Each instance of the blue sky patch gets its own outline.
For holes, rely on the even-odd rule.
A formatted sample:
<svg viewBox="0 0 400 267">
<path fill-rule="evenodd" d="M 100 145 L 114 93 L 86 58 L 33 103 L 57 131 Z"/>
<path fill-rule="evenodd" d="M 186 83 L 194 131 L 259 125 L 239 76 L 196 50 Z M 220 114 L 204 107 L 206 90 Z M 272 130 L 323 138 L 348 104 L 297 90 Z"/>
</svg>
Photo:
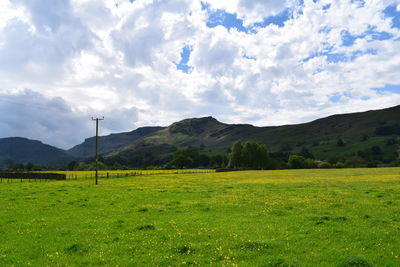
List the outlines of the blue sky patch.
<svg viewBox="0 0 400 267">
<path fill-rule="evenodd" d="M 345 54 L 341 53 L 333 53 L 331 54 L 326 54 L 327 58 L 327 60 L 329 63 L 333 63 L 344 62 L 348 61 L 348 59 Z"/>
<path fill-rule="evenodd" d="M 275 16 L 266 17 L 263 22 L 257 23 L 254 24 L 255 27 L 265 27 L 271 24 L 274 24 L 280 27 L 283 27 L 285 22 L 291 19 L 292 17 L 292 10 L 290 9 L 285 9 L 285 10 Z"/>
<path fill-rule="evenodd" d="M 326 56 L 327 60 L 327 62 L 331 63 L 348 62 L 352 61 L 363 55 L 377 55 L 377 50 L 371 49 L 370 49 L 363 51 L 360 50 L 354 51 L 350 54 L 352 55 L 347 55 L 343 53 L 334 53 L 333 51 L 333 47 L 328 47 L 322 52 L 318 52 L 313 54 L 308 57 L 303 59 L 302 62 L 307 62 L 312 59 L 318 57 Z"/>
<path fill-rule="evenodd" d="M 327 4 L 323 6 L 322 9 L 324 10 L 328 10 L 331 6 L 331 4 Z"/>
<path fill-rule="evenodd" d="M 192 50 L 193 50 L 191 46 L 188 45 L 184 47 L 181 52 L 181 59 L 179 63 L 175 63 L 176 66 L 178 70 L 182 70 L 185 73 L 191 73 L 193 69 L 193 67 L 189 66 L 188 63 Z"/>
<path fill-rule="evenodd" d="M 262 22 L 258 22 L 253 24 L 246 27 L 243 24 L 243 20 L 238 18 L 236 14 L 229 13 L 219 9 L 213 11 L 208 4 L 202 2 L 202 9 L 207 11 L 208 15 L 207 23 L 207 27 L 212 28 L 219 26 L 222 26 L 229 30 L 233 28 L 237 29 L 239 32 L 252 33 L 257 32 L 257 28 L 263 28 L 269 25 L 274 24 L 280 27 L 283 27 L 285 22 L 292 18 L 292 9 L 286 9 L 280 13 L 275 16 L 266 17 Z"/>
<path fill-rule="evenodd" d="M 352 0 L 350 1 L 358 6 L 358 8 L 361 8 L 365 6 L 365 0 Z"/>
<path fill-rule="evenodd" d="M 377 55 L 377 50 L 373 49 L 369 49 L 365 51 L 358 50 L 353 52 L 352 53 L 351 58 L 349 59 L 353 60 L 363 55 Z"/>
<path fill-rule="evenodd" d="M 340 94 L 335 94 L 333 95 L 328 99 L 332 102 L 335 103 L 339 103 L 343 100 L 342 99 Z"/>
<path fill-rule="evenodd" d="M 351 35 L 348 31 L 342 31 L 341 34 L 343 46 L 348 46 L 346 47 L 352 46 L 357 38 L 360 38 L 360 36 Z"/>
<path fill-rule="evenodd" d="M 345 92 L 343 93 L 336 93 L 330 96 L 329 100 L 334 103 L 345 103 L 347 102 L 349 98 L 353 98 L 351 93 L 349 92 Z"/>
<path fill-rule="evenodd" d="M 256 58 L 251 56 L 249 56 L 245 54 L 243 57 L 247 59 L 253 60 L 256 61 Z"/>
<path fill-rule="evenodd" d="M 395 5 L 391 5 L 387 7 L 383 12 L 386 18 L 391 18 L 392 20 L 392 27 L 395 28 L 399 28 L 400 30 L 400 12 L 398 12 Z"/>
<path fill-rule="evenodd" d="M 372 40 L 376 40 L 381 41 L 390 39 L 394 36 L 392 34 L 385 32 L 381 32 L 375 31 L 376 27 L 369 27 L 367 31 L 360 35 L 352 35 L 346 30 L 345 30 L 341 32 L 343 46 L 345 46 L 349 47 L 354 45 L 354 44 L 357 39 L 362 39 L 368 36 L 371 37 Z"/>
<path fill-rule="evenodd" d="M 238 31 L 243 32 L 247 32 L 246 28 L 243 25 L 243 20 L 237 18 L 236 14 L 234 14 L 228 13 L 222 10 L 218 10 L 214 11 L 208 11 L 209 16 L 207 21 L 207 25 L 209 28 L 213 28 L 218 26 L 220 25 L 228 29 L 229 30 L 232 28 L 236 28 Z"/>
<path fill-rule="evenodd" d="M 400 94 L 400 84 L 386 84 L 384 87 L 380 88 L 374 88 L 374 90 L 375 90 L 379 93 L 390 92 L 398 94 Z"/>
</svg>

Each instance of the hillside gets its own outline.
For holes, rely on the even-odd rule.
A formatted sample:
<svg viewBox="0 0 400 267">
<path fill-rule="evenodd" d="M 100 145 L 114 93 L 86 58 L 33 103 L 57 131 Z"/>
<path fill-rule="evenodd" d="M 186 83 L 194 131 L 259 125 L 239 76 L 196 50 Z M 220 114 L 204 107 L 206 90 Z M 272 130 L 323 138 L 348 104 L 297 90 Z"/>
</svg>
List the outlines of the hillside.
<svg viewBox="0 0 400 267">
<path fill-rule="evenodd" d="M 187 119 L 173 124 L 166 128 L 149 135 L 133 143 L 105 155 L 111 161 L 121 159 L 127 164 L 134 163 L 129 160 L 132 154 L 136 159 L 144 156 L 153 157 L 159 161 L 166 157 L 165 150 L 158 151 L 155 147 L 164 146 L 169 146 L 171 152 L 174 148 L 199 147 L 204 153 L 224 153 L 231 147 L 232 143 L 238 140 L 246 141 L 251 140 L 266 144 L 271 152 L 289 152 L 296 153 L 303 147 L 307 147 L 316 158 L 324 160 L 334 157 L 342 158 L 347 157 L 375 146 L 381 149 L 381 161 L 389 161 L 394 157 L 400 132 L 400 105 L 392 108 L 356 113 L 336 115 L 302 124 L 271 127 L 257 127 L 245 124 L 224 124 L 211 117 Z M 339 139 L 345 142 L 343 146 L 336 145 Z"/>
<path fill-rule="evenodd" d="M 0 138 L 0 168 L 6 165 L 8 161 L 11 161 L 21 163 L 31 163 L 40 165 L 45 166 L 64 166 L 68 162 L 74 159 L 73 157 L 67 154 L 62 150 L 52 146 L 48 145 L 36 140 L 31 140 L 26 138 L 14 137 L 8 138 Z"/>
<path fill-rule="evenodd" d="M 164 127 L 144 127 L 128 132 L 106 135 L 108 136 L 99 136 L 99 153 L 102 154 L 108 153 L 133 143 L 139 139 L 160 130 L 164 129 Z M 91 137 L 86 139 L 83 143 L 75 146 L 67 151 L 67 153 L 75 157 L 86 158 L 93 157 L 95 154 L 95 137 Z"/>
<path fill-rule="evenodd" d="M 298 153 L 305 148 L 313 154 L 315 159 L 326 160 L 334 158 L 341 161 L 355 155 L 361 156 L 367 161 L 378 161 L 384 163 L 391 163 L 396 157 L 396 151 L 400 144 L 400 106 L 390 108 L 357 113 L 335 115 L 302 124 L 267 127 L 257 127 L 247 124 L 228 124 L 222 123 L 212 117 L 186 119 L 172 124 L 168 127 L 142 127 L 130 132 L 113 134 L 99 137 L 100 151 L 107 164 L 121 163 L 130 167 L 146 167 L 150 165 L 160 166 L 171 160 L 173 153 L 176 149 L 191 149 L 198 153 L 212 157 L 226 155 L 233 142 L 238 140 L 247 141 L 253 140 L 266 145 L 271 153 L 282 155 L 290 153 Z M 0 166 L 4 165 L 7 160 L 23 163 L 31 162 L 37 164 L 48 166 L 65 166 L 70 161 L 77 158 L 86 159 L 94 156 L 95 148 L 95 137 L 86 139 L 82 144 L 77 145 L 66 151 L 36 141 L 23 138 L 0 138 Z M 216 162 L 226 161 L 220 158 Z"/>
</svg>

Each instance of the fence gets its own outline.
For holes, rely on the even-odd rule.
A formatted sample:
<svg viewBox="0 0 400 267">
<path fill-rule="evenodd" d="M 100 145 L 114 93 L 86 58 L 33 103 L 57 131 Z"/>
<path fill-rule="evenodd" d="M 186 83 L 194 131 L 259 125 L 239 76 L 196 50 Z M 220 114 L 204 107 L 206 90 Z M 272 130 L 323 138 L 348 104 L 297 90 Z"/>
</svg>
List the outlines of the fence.
<svg viewBox="0 0 400 267">
<path fill-rule="evenodd" d="M 98 173 L 98 178 L 107 178 L 105 179 L 112 178 L 118 178 L 130 176 L 142 175 L 142 173 L 140 172 L 125 172 L 119 173 L 111 172 L 113 173 L 108 172 L 104 173 L 105 172 Z M 86 179 L 94 179 L 95 177 L 95 173 L 93 172 L 89 172 L 91 173 L 77 174 L 72 173 L 70 174 L 66 174 L 66 178 L 69 180 Z"/>
<path fill-rule="evenodd" d="M 215 170 L 207 169 L 182 169 L 180 170 L 147 170 L 125 171 L 98 171 L 98 177 L 99 179 L 103 178 L 107 179 L 112 178 L 121 178 L 130 176 L 147 175 L 170 174 L 179 174 L 202 173 L 208 173 L 215 172 Z M 93 179 L 95 178 L 95 171 L 77 171 L 79 172 L 71 171 L 66 171 L 62 174 L 66 174 L 66 177 L 68 180 Z"/>
<path fill-rule="evenodd" d="M 28 181 L 35 181 L 58 180 L 74 180 L 95 179 L 95 171 L 54 171 L 52 172 L 0 172 L 0 183 L 5 182 L 12 182 L 13 180 Z M 171 174 L 180 174 L 203 173 L 211 173 L 216 171 L 212 169 L 182 169 L 178 170 L 138 170 L 116 171 L 98 171 L 98 179 L 121 178 L 131 176 L 148 175 Z"/>
<path fill-rule="evenodd" d="M 55 173 L 43 173 L 23 172 L 0 172 L 0 183 L 5 182 L 11 182 L 14 180 L 18 180 L 22 181 L 25 180 L 32 181 L 30 180 L 36 181 L 57 180 L 66 180 L 66 176 L 65 174 Z"/>
</svg>

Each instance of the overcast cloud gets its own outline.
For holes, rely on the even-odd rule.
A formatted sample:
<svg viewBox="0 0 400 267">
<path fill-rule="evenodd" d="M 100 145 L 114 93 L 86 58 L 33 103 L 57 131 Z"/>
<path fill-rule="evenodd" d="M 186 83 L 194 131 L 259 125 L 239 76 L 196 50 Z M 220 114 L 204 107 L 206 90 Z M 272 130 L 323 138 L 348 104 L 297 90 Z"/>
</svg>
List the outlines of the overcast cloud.
<svg viewBox="0 0 400 267">
<path fill-rule="evenodd" d="M 1 0 L 0 6 L 0 137 L 21 136 L 39 140 L 63 148 L 69 148 L 94 134 L 94 123 L 89 119 L 93 116 L 106 116 L 101 125 L 101 134 L 132 130 L 140 126 L 165 125 L 188 117 L 213 116 L 226 123 L 249 123 L 262 126 L 305 122 L 332 114 L 380 109 L 400 104 L 400 0 L 394 0 L 230 0 L 134 0 Z"/>
</svg>

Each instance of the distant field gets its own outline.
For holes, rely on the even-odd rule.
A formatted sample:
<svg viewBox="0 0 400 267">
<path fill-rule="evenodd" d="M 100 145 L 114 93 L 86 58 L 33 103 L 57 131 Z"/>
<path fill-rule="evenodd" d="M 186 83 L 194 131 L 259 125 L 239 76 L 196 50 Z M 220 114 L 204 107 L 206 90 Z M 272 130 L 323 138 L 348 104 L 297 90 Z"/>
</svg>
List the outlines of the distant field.
<svg viewBox="0 0 400 267">
<path fill-rule="evenodd" d="M 374 169 L 254 171 L 221 173 L 172 174 L 145 175 L 114 179 L 103 179 L 97 187 L 90 180 L 82 179 L 41 183 L 17 182 L 0 184 L 0 266 L 169 266 L 190 265 L 213 266 L 400 266 L 400 168 Z"/>
<path fill-rule="evenodd" d="M 98 176 L 101 178 L 107 178 L 107 173 L 109 177 L 121 177 L 128 176 L 143 175 L 166 174 L 172 174 L 195 173 L 203 173 L 216 172 L 212 169 L 180 169 L 178 170 L 173 170 L 102 170 L 98 171 Z M 74 178 L 80 179 L 87 178 L 87 179 L 95 177 L 95 171 L 44 171 L 50 173 L 57 173 L 66 174 L 67 179 L 76 179 Z"/>
</svg>

